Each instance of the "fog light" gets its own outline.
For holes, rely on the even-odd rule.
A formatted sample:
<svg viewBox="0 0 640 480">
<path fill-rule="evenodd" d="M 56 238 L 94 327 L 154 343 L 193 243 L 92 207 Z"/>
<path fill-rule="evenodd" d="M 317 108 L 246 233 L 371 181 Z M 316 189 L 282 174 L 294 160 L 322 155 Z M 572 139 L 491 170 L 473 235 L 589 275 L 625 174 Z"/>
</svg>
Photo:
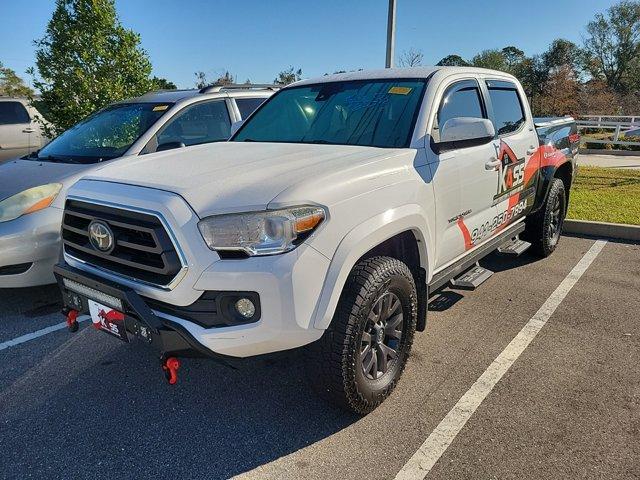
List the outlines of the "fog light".
<svg viewBox="0 0 640 480">
<path fill-rule="evenodd" d="M 243 317 L 248 319 L 253 317 L 255 313 L 255 306 L 252 301 L 247 298 L 240 298 L 235 304 L 236 311 Z"/>
</svg>

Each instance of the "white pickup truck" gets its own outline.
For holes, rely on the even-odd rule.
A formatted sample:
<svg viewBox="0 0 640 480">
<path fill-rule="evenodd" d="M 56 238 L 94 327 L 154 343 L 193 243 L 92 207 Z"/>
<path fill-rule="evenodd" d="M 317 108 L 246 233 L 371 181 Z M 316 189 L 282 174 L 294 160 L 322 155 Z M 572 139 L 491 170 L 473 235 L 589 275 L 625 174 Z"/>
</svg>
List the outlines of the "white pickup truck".
<svg viewBox="0 0 640 480">
<path fill-rule="evenodd" d="M 179 360 L 183 356 L 246 357 L 305 346 L 313 383 L 332 400 L 361 414 L 371 411 L 389 395 L 405 367 L 415 332 L 425 330 L 428 294 L 450 282 L 459 287 L 473 288 L 490 274 L 475 262 L 496 249 L 517 255 L 529 247 L 542 257 L 551 254 L 558 243 L 573 178 L 579 138 L 572 118 L 534 122 L 522 88 L 514 76 L 482 69 L 446 67 L 360 71 L 298 82 L 278 92 L 256 110 L 228 142 L 148 155 L 120 165 L 108 166 L 73 185 L 67 196 L 62 231 L 65 259 L 55 268 L 70 329 L 76 330 L 78 315 L 90 313 L 95 327 L 126 341 L 138 340 L 158 347 L 168 382 L 176 383 Z"/>
</svg>

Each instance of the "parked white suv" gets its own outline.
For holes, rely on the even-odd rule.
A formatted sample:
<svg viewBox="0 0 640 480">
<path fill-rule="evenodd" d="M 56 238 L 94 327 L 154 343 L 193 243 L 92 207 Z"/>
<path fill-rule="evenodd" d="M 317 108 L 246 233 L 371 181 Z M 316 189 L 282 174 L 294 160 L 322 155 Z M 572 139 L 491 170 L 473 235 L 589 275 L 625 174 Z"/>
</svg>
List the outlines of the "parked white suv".
<svg viewBox="0 0 640 480">
<path fill-rule="evenodd" d="M 108 164 L 127 163 L 153 152 L 180 148 L 180 154 L 174 157 L 178 163 L 175 168 L 180 169 L 181 158 L 192 146 L 228 140 L 232 124 L 246 118 L 279 87 L 270 85 L 243 85 L 211 86 L 198 90 L 179 90 L 155 92 L 113 104 L 95 113 L 62 134 L 45 147 L 23 158 L 0 165 L 0 288 L 26 287 L 56 282 L 53 275 L 53 265 L 58 261 L 60 249 L 60 228 L 66 190 L 81 177 Z M 157 170 L 152 166 L 148 166 L 149 171 Z"/>
<path fill-rule="evenodd" d="M 37 122 L 36 117 L 42 117 L 39 113 L 30 103 L 27 99 L 21 98 L 0 97 L 0 164 L 8 160 L 24 156 L 40 149 L 47 143 L 47 139 L 42 132 L 41 125 Z"/>
<path fill-rule="evenodd" d="M 428 293 L 453 279 L 458 286 L 475 286 L 488 275 L 474 263 L 498 247 L 516 255 L 532 244 L 539 255 L 550 255 L 558 241 L 573 175 L 578 139 L 573 119 L 547 120 L 539 126 L 539 138 L 522 88 L 514 77 L 497 71 L 446 67 L 353 72 L 299 82 L 279 91 L 258 109 L 229 142 L 195 148 L 187 152 L 163 152 L 103 170 L 78 182 L 68 193 L 63 221 L 64 263 L 56 267 L 70 327 L 77 328 L 77 314 L 91 313 L 95 327 L 126 341 L 138 338 L 162 351 L 163 367 L 170 382 L 175 383 L 180 354 L 245 357 L 307 345 L 314 384 L 333 400 L 362 414 L 372 410 L 391 392 L 405 365 L 415 331 L 425 329 Z M 524 232 L 530 243 L 517 239 Z"/>
</svg>

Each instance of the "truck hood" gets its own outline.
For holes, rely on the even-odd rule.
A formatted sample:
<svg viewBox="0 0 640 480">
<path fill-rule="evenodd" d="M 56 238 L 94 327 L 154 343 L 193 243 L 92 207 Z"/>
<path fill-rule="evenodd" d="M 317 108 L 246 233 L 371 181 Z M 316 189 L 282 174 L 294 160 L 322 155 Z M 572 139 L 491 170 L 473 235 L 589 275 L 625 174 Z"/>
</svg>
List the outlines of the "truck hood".
<svg viewBox="0 0 640 480">
<path fill-rule="evenodd" d="M 51 183 L 63 183 L 63 190 L 56 201 L 56 204 L 64 198 L 64 190 L 68 187 L 85 173 L 96 167 L 93 165 L 86 165 L 63 163 L 59 163 L 31 160 L 23 160 L 21 159 L 8 162 L 0 165 L 0 201 L 27 189 L 34 187 Z"/>
<path fill-rule="evenodd" d="M 134 185 L 173 192 L 184 198 L 201 217 L 214 214 L 264 209 L 283 190 L 306 181 L 318 182 L 341 171 L 401 154 L 407 149 L 384 149 L 372 147 L 334 145 L 316 145 L 276 143 L 225 142 L 145 155 L 124 163 L 105 166 L 86 179 Z"/>
</svg>

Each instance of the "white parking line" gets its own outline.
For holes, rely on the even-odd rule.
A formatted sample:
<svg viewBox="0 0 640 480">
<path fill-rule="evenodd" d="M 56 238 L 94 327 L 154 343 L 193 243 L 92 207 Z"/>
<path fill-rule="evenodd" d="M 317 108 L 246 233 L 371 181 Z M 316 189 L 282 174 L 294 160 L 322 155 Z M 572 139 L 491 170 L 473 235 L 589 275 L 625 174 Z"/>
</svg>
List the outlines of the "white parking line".
<svg viewBox="0 0 640 480">
<path fill-rule="evenodd" d="M 56 324 L 34 332 L 20 336 L 2 343 L 0 343 L 0 351 L 26 342 L 43 336 L 48 334 L 62 329 L 67 327 L 66 322 Z M 77 321 L 82 322 L 91 318 L 88 316 L 82 316 L 78 317 Z"/>
<path fill-rule="evenodd" d="M 598 239 L 592 246 L 540 308 L 521 330 L 449 412 L 396 476 L 396 480 L 407 480 L 424 479 L 486 397 L 544 326 L 559 305 L 601 251 L 607 242 Z"/>
</svg>

